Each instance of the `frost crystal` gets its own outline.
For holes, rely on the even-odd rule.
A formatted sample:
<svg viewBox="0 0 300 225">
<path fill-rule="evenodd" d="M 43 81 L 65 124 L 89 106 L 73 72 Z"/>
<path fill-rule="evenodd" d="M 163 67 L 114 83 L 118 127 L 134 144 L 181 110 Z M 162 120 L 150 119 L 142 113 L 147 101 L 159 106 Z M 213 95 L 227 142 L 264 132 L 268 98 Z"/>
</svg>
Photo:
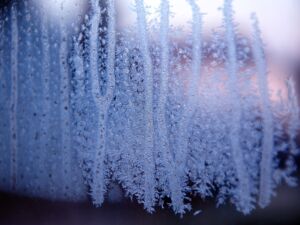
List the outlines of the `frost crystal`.
<svg viewBox="0 0 300 225">
<path fill-rule="evenodd" d="M 124 27 L 118 26 L 117 1 L 111 0 L 106 1 L 90 0 L 90 11 L 82 19 L 80 27 L 69 28 L 62 16 L 58 23 L 45 16 L 46 9 L 38 9 L 27 0 L 15 2 L 0 10 L 0 189 L 30 196 L 77 201 L 84 199 L 89 195 L 96 206 L 101 206 L 107 197 L 112 200 L 121 199 L 119 184 L 127 197 L 137 199 L 148 212 L 153 212 L 156 206 L 164 207 L 168 204 L 176 214 L 182 214 L 191 209 L 189 196 L 194 195 L 203 198 L 215 196 L 218 205 L 230 201 L 244 214 L 250 213 L 258 203 L 261 208 L 268 205 L 277 185 L 283 181 L 292 186 L 296 184 L 294 174 L 296 170 L 295 157 L 299 152 L 296 140 L 300 124 L 295 82 L 292 76 L 284 82 L 287 97 L 278 94 L 278 100 L 273 100 L 270 85 L 272 74 L 268 73 L 268 67 L 257 16 L 252 14 L 252 36 L 248 38 L 239 33 L 234 17 L 231 0 L 225 0 L 223 8 L 223 25 L 208 38 L 204 38 L 202 7 L 194 0 L 187 0 L 192 17 L 191 28 L 187 32 L 171 25 L 171 0 L 161 0 L 158 19 L 150 22 L 143 0 L 135 0 L 136 24 Z M 106 192 L 112 188 L 118 194 L 116 198 Z M 201 213 L 200 208 L 193 215 Z"/>
</svg>

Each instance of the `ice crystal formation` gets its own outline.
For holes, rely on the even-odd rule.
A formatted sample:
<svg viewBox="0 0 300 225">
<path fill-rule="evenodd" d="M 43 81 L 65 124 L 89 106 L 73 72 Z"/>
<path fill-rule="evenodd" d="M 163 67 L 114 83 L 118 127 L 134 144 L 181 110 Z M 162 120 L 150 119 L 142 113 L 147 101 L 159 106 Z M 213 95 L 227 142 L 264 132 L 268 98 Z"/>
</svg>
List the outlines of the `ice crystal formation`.
<svg viewBox="0 0 300 225">
<path fill-rule="evenodd" d="M 136 199 L 148 212 L 153 212 L 157 206 L 163 207 L 168 205 L 179 215 L 191 209 L 190 196 L 197 196 L 202 198 L 215 197 L 218 205 L 228 202 L 233 203 L 239 211 L 247 214 L 257 206 L 264 207 L 268 205 L 277 185 L 284 181 L 290 185 L 295 185 L 294 173 L 296 169 L 294 161 L 298 148 L 296 142 L 299 126 L 299 108 L 296 97 L 295 85 L 292 77 L 286 80 L 287 101 L 272 101 L 267 63 L 259 23 L 255 14 L 248 17 L 252 22 L 252 36 L 248 38 L 239 33 L 234 17 L 231 0 L 225 0 L 222 10 L 223 16 L 223 26 L 214 31 L 209 38 L 204 38 L 201 8 L 194 0 L 187 1 L 192 13 L 191 28 L 188 33 L 170 25 L 172 1 L 162 0 L 157 20 L 149 22 L 143 0 L 135 0 L 136 24 L 123 28 L 117 27 L 116 4 L 114 0 L 103 1 L 91 0 L 89 11 L 79 27 L 67 28 L 63 17 L 58 24 L 48 19 L 44 9 L 38 9 L 26 0 L 15 1 L 0 12 L 0 190 L 45 198 L 78 201 L 90 197 L 96 206 L 101 206 L 111 183 L 119 183 L 126 196 Z"/>
</svg>

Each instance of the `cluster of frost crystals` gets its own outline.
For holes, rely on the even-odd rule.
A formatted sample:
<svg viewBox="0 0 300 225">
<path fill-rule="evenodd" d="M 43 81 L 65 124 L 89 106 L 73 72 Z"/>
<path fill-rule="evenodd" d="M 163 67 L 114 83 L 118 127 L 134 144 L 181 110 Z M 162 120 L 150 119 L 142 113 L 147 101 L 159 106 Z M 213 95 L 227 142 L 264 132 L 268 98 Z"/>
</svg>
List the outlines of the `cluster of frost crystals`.
<svg viewBox="0 0 300 225">
<path fill-rule="evenodd" d="M 84 199 L 89 195 L 95 205 L 100 206 L 105 200 L 110 187 L 119 184 L 123 189 L 126 196 L 136 199 L 149 212 L 153 212 L 156 206 L 164 207 L 168 205 L 177 214 L 183 214 L 192 209 L 190 195 L 202 198 L 215 197 L 218 205 L 231 201 L 244 215 L 249 213 L 258 205 L 263 208 L 269 204 L 276 186 L 283 181 L 292 186 L 296 184 L 294 176 L 296 169 L 294 160 L 299 151 L 296 141 L 299 129 L 299 111 L 294 80 L 290 78 L 286 81 L 287 99 L 272 101 L 267 64 L 257 18 L 252 14 L 252 36 L 248 38 L 239 33 L 235 23 L 231 0 L 225 0 L 223 8 L 223 26 L 213 32 L 210 38 L 204 40 L 201 7 L 193 0 L 185 2 L 190 6 L 192 18 L 189 34 L 170 24 L 172 6 L 168 0 L 161 0 L 158 19 L 151 23 L 147 22 L 147 11 L 142 0 L 135 0 L 136 24 L 125 28 L 118 28 L 116 1 L 112 0 L 104 1 L 90 0 L 90 10 L 80 26 L 71 31 L 66 27 L 63 18 L 58 24 L 47 19 L 43 10 L 38 10 L 25 1 L 21 3 L 14 2 L 11 7 L 3 8 L 0 15 L 0 185 L 1 190 L 46 198 L 76 200 Z"/>
</svg>

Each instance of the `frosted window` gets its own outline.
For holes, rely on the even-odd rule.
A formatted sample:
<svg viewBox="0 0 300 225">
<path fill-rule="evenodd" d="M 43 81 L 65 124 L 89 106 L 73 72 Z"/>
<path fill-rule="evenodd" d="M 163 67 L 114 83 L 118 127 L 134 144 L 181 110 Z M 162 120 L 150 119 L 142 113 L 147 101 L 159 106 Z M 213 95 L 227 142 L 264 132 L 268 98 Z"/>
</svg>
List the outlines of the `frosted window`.
<svg viewBox="0 0 300 225">
<path fill-rule="evenodd" d="M 185 2 L 190 18 L 185 28 L 172 25 L 172 1 L 161 0 L 157 15 L 151 21 L 143 0 L 134 0 L 133 12 L 136 17 L 133 23 L 120 25 L 117 4 L 114 0 L 103 1 L 91 0 L 87 6 L 79 6 L 86 9 L 86 15 L 73 18 L 55 13 L 53 7 L 50 16 L 47 11 L 47 7 L 26 0 L 14 1 L 1 9 L 0 16 L 0 190 L 45 198 L 79 201 L 90 197 L 96 206 L 102 206 L 111 183 L 119 183 L 127 196 L 137 199 L 147 211 L 153 212 L 155 207 L 169 204 L 175 213 L 182 214 L 191 209 L 189 196 L 215 197 L 218 205 L 229 201 L 235 204 L 237 210 L 247 214 L 257 205 L 264 207 L 268 205 L 277 185 L 284 181 L 290 185 L 295 185 L 295 155 L 299 153 L 296 138 L 299 128 L 299 107 L 297 101 L 294 77 L 281 74 L 280 92 L 276 93 L 272 89 L 276 80 L 269 70 L 265 47 L 256 14 L 251 14 L 251 35 L 245 35 L 237 24 L 230 0 L 225 0 L 220 13 L 224 23 L 208 35 L 204 30 L 205 18 L 201 11 L 201 4 L 193 0 Z"/>
</svg>

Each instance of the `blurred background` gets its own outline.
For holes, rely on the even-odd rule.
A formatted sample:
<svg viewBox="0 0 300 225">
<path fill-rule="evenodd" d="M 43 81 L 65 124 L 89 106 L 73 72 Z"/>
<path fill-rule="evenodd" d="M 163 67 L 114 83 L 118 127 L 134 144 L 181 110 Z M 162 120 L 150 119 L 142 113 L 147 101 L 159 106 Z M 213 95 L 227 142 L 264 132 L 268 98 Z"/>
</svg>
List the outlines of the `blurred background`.
<svg viewBox="0 0 300 225">
<path fill-rule="evenodd" d="M 76 203 L 51 201 L 0 192 L 0 225 L 12 225 L 16 224 L 33 225 L 81 225 L 104 224 L 110 225 L 126 224 L 130 225 L 139 224 L 173 224 L 192 225 L 196 224 L 211 225 L 229 225 L 246 224 L 277 225 L 298 224 L 298 216 L 300 212 L 300 188 L 290 188 L 283 186 L 278 190 L 277 196 L 273 198 L 272 204 L 265 209 L 256 209 L 251 215 L 245 216 L 238 212 L 228 204 L 217 209 L 213 198 L 205 201 L 193 199 L 193 206 L 195 210 L 181 218 L 168 209 L 159 209 L 153 214 L 147 213 L 142 206 L 133 201 L 123 198 L 122 191 L 116 185 L 108 194 L 108 201 L 100 208 L 96 208 L 88 201 Z M 268 58 L 270 74 L 280 78 L 293 74 L 297 84 L 298 97 L 300 93 L 300 0 L 246 0 L 240 1 L 236 0 L 233 4 L 236 13 L 235 19 L 244 35 L 249 36 L 251 32 L 250 25 L 250 12 L 256 12 L 259 20 Z M 89 9 L 89 0 L 31 0 L 31 4 L 46 8 L 49 18 L 58 22 L 63 15 L 70 28 L 83 22 L 84 16 Z M 213 28 L 221 26 L 222 20 L 222 13 L 219 8 L 223 5 L 223 0 L 197 0 L 204 17 L 204 35 L 209 36 Z M 185 0 L 171 0 L 173 17 L 170 22 L 174 26 L 182 27 L 184 31 L 189 32 L 191 15 L 190 7 Z M 116 0 L 118 7 L 118 29 L 122 29 L 135 23 L 135 15 L 133 11 L 134 0 Z M 160 0 L 144 0 L 149 14 L 148 18 L 149 22 L 158 18 Z M 11 4 L 11 0 L 0 0 L 0 7 L 3 8 Z"/>
</svg>

